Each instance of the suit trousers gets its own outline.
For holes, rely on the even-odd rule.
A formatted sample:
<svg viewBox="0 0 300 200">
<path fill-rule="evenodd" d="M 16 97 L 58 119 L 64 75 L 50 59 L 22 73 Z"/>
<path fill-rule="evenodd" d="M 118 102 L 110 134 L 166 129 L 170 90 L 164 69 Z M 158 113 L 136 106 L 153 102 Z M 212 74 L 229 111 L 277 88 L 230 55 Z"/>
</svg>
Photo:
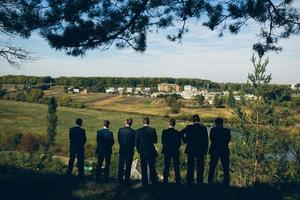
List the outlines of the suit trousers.
<svg viewBox="0 0 300 200">
<path fill-rule="evenodd" d="M 180 168 L 180 163 L 179 154 L 175 154 L 177 155 L 165 155 L 164 158 L 164 169 L 163 173 L 164 183 L 167 183 L 168 181 L 169 174 L 169 170 L 171 162 L 171 160 L 173 160 L 173 164 L 174 168 L 175 176 L 176 183 L 181 183 Z"/>
<path fill-rule="evenodd" d="M 125 182 L 128 182 L 130 179 L 131 168 L 133 159 L 133 154 L 125 155 L 127 154 L 120 153 L 119 156 L 119 163 L 118 176 L 118 180 L 119 182 L 123 182 L 124 178 L 124 166 L 125 168 Z"/>
<path fill-rule="evenodd" d="M 142 182 L 144 186 L 148 184 L 148 172 L 147 167 L 149 166 L 150 175 L 150 179 L 153 185 L 157 183 L 157 175 L 155 167 L 155 156 L 152 157 L 140 157 L 141 164 Z"/>
<path fill-rule="evenodd" d="M 197 182 L 198 184 L 202 184 L 203 182 L 204 164 L 204 155 L 188 155 L 187 162 L 187 185 L 191 186 L 192 185 L 194 184 L 194 173 L 195 165 L 196 163 L 197 175 Z"/>
<path fill-rule="evenodd" d="M 111 155 L 98 155 L 97 159 L 98 159 L 97 167 L 96 172 L 96 176 L 98 180 L 100 178 L 102 173 L 102 169 L 103 161 L 105 160 L 104 177 L 105 180 L 107 180 L 109 176 L 110 168 L 111 159 Z"/>
<path fill-rule="evenodd" d="M 212 184 L 214 180 L 215 170 L 216 167 L 218 163 L 219 158 L 221 161 L 222 166 L 223 170 L 223 184 L 225 185 L 229 185 L 230 180 L 229 167 L 229 155 L 227 154 L 223 155 L 211 155 L 210 158 L 209 170 L 208 181 L 209 184 Z"/>
<path fill-rule="evenodd" d="M 73 170 L 75 159 L 77 156 L 78 173 L 79 176 L 82 177 L 84 176 L 84 151 L 80 151 L 74 152 L 76 151 L 70 151 L 70 156 L 68 165 L 68 169 L 67 174 L 70 175 L 71 175 Z"/>
</svg>

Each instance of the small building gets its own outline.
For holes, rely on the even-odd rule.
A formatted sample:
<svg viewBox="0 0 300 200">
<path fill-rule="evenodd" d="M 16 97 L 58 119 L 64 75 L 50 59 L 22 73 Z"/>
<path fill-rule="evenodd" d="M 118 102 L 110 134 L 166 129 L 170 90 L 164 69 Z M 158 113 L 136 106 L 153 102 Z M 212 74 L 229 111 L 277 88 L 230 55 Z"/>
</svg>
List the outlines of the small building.
<svg viewBox="0 0 300 200">
<path fill-rule="evenodd" d="M 292 90 L 297 90 L 298 89 L 300 84 L 291 84 L 290 87 Z"/>
<path fill-rule="evenodd" d="M 158 85 L 158 91 L 161 92 L 166 92 L 170 93 L 179 92 L 180 90 L 180 89 L 179 85 L 175 84 L 162 83 Z"/>
<path fill-rule="evenodd" d="M 133 88 L 129 87 L 127 88 L 126 89 L 126 93 L 132 93 L 133 92 Z"/>
<path fill-rule="evenodd" d="M 241 96 L 234 96 L 234 98 L 236 101 L 240 101 L 241 100 Z"/>
<path fill-rule="evenodd" d="M 144 92 L 151 92 L 151 88 L 149 87 L 145 87 L 144 90 Z"/>
<path fill-rule="evenodd" d="M 107 94 L 108 93 L 114 93 L 115 92 L 115 88 L 111 87 L 110 87 L 105 90 Z"/>
<path fill-rule="evenodd" d="M 184 85 L 184 91 L 195 91 L 193 92 L 197 91 L 197 88 L 191 85 Z"/>
<path fill-rule="evenodd" d="M 119 93 L 123 93 L 124 89 L 123 87 L 118 87 L 117 89 Z"/>
<path fill-rule="evenodd" d="M 141 87 L 136 87 L 135 89 L 135 93 L 136 91 L 137 93 L 142 91 Z"/>
<path fill-rule="evenodd" d="M 75 93 L 79 94 L 80 93 L 80 89 L 78 88 L 74 88 L 73 91 L 73 93 Z"/>
</svg>

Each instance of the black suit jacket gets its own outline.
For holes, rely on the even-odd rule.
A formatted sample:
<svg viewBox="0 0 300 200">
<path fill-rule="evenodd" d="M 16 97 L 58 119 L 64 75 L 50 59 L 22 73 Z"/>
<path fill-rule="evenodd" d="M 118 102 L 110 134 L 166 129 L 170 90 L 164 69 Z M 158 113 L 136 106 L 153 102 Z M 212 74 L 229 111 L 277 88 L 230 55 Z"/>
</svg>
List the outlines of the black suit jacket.
<svg viewBox="0 0 300 200">
<path fill-rule="evenodd" d="M 97 140 L 96 155 L 101 156 L 107 156 L 112 154 L 112 147 L 114 143 L 113 133 L 107 129 L 102 129 L 97 131 L 97 136 L 96 138 Z"/>
<path fill-rule="evenodd" d="M 125 155 L 130 155 L 134 154 L 135 140 L 135 134 L 136 136 L 135 130 L 130 127 L 123 127 L 118 130 L 118 140 L 120 148 L 119 149 L 119 153 Z"/>
<path fill-rule="evenodd" d="M 163 147 L 162 150 L 162 154 L 167 155 L 177 155 L 179 154 L 179 150 L 181 143 L 182 138 L 182 134 L 180 132 L 173 128 L 170 128 L 163 130 L 162 135 L 162 143 Z"/>
<path fill-rule="evenodd" d="M 154 144 L 157 143 L 157 137 L 156 130 L 147 126 L 144 126 L 144 127 L 137 130 L 136 141 L 136 146 L 137 150 L 141 157 L 153 157 L 157 156 L 157 153 Z"/>
<path fill-rule="evenodd" d="M 189 155 L 196 156 L 204 155 L 207 153 L 208 145 L 208 135 L 207 128 L 199 123 L 194 123 L 194 124 L 186 126 L 181 132 L 183 135 L 183 140 L 186 144 L 186 146 L 185 153 Z"/>
<path fill-rule="evenodd" d="M 229 155 L 230 153 L 228 145 L 230 141 L 231 137 L 230 129 L 225 128 L 221 127 L 215 127 L 210 130 L 210 136 L 211 144 L 209 152 L 209 154 L 214 155 Z"/>
<path fill-rule="evenodd" d="M 70 152 L 75 153 L 82 151 L 84 151 L 84 146 L 86 142 L 86 135 L 85 130 L 78 126 L 76 126 L 74 127 L 69 129 L 69 133 L 70 147 Z"/>
</svg>

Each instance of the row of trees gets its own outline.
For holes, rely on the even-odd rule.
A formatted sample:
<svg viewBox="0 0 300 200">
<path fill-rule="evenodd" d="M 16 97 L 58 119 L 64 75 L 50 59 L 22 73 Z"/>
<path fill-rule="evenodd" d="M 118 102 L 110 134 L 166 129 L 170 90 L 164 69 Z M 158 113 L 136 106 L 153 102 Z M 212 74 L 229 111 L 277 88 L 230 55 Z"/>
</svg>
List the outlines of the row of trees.
<svg viewBox="0 0 300 200">
<path fill-rule="evenodd" d="M 0 76 L 0 83 L 5 84 L 21 84 L 30 86 L 40 84 L 53 84 L 62 86 L 85 87 L 93 88 L 114 87 L 157 87 L 158 84 L 163 83 L 173 83 L 177 84 L 181 86 L 188 85 L 192 85 L 198 88 L 207 88 L 208 86 L 212 89 L 219 89 L 221 84 L 212 81 L 199 79 L 177 78 L 170 78 L 164 77 L 160 78 L 140 77 L 141 78 L 129 77 L 65 77 L 53 78 L 49 76 L 44 77 L 26 76 L 20 76 L 8 75 L 6 76 Z"/>
</svg>

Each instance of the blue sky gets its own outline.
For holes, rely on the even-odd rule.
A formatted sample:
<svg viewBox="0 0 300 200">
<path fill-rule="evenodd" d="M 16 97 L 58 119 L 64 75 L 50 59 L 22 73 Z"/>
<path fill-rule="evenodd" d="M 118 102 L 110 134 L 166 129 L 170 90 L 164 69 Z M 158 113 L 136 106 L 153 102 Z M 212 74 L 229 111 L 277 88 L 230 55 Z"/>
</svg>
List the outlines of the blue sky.
<svg viewBox="0 0 300 200">
<path fill-rule="evenodd" d="M 35 33 L 29 40 L 23 40 L 17 39 L 12 42 L 29 50 L 36 53 L 33 55 L 39 58 L 35 61 L 23 64 L 19 67 L 13 67 L 7 64 L 5 60 L 0 59 L 0 75 L 14 74 L 17 75 L 33 75 L 44 76 L 48 75 L 53 77 L 64 76 L 92 76 L 157 77 L 178 77 L 207 79 L 219 82 L 245 82 L 247 79 L 247 74 L 253 70 L 250 58 L 252 55 L 252 44 L 257 41 L 256 33 L 260 30 L 256 26 L 251 24 L 246 27 L 237 35 L 233 35 L 227 32 L 222 38 L 218 38 L 218 32 L 213 32 L 202 26 L 201 23 L 189 23 L 187 27 L 191 30 L 185 35 L 181 44 L 168 41 L 166 37 L 170 30 L 153 33 L 148 35 L 148 47 L 145 53 L 138 53 L 130 49 L 119 50 L 114 47 L 106 51 L 97 50 L 89 51 L 85 57 L 72 57 L 68 56 L 63 52 L 51 49 L 46 42 Z M 274 53 L 268 53 L 269 61 L 268 72 L 272 73 L 273 83 L 296 83 L 300 82 L 300 36 L 294 36 L 289 39 L 280 41 L 283 51 L 278 54 Z"/>
</svg>

